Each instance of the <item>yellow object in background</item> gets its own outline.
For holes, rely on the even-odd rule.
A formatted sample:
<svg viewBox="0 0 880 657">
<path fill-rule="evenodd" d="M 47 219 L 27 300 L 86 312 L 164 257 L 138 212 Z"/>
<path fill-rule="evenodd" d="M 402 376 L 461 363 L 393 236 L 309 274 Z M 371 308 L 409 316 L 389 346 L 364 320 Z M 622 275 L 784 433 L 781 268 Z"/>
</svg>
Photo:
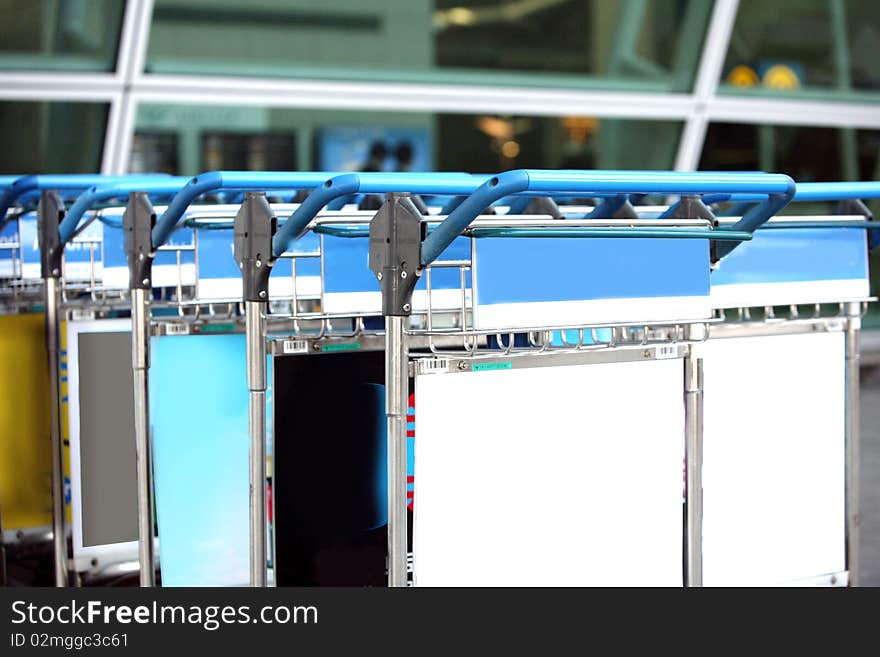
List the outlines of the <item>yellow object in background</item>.
<svg viewBox="0 0 880 657">
<path fill-rule="evenodd" d="M 766 70 L 763 76 L 763 83 L 765 87 L 783 90 L 796 89 L 800 88 L 801 84 L 798 74 L 792 67 L 781 64 L 777 64 L 772 66 Z"/>
<path fill-rule="evenodd" d="M 45 344 L 43 314 L 23 314 L 0 316 L 0 515 L 0 522 L 5 531 L 52 525 L 50 418 L 51 407 Z"/>
<path fill-rule="evenodd" d="M 759 77 L 757 73 L 751 66 L 745 65 L 737 65 L 728 73 L 727 82 L 733 86 L 742 87 L 753 87 L 757 85 L 759 81 Z"/>
</svg>

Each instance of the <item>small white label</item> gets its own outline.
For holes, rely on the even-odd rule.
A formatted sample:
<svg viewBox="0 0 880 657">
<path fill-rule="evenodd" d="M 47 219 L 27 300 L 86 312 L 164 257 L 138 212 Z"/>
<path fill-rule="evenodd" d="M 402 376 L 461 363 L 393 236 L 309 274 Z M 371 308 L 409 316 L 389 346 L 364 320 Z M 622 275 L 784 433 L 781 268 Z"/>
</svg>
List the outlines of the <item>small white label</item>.
<svg viewBox="0 0 880 657">
<path fill-rule="evenodd" d="M 419 365 L 419 374 L 446 373 L 449 369 L 449 359 L 441 359 L 423 359 L 418 361 Z"/>
<path fill-rule="evenodd" d="M 304 340 L 283 340 L 282 350 L 284 354 L 307 353 L 308 351 L 308 343 Z"/>
<path fill-rule="evenodd" d="M 663 359 L 678 358 L 678 348 L 674 345 L 663 345 L 657 347 L 655 353 L 655 359 Z"/>
<path fill-rule="evenodd" d="M 185 323 L 176 323 L 169 323 L 165 324 L 165 331 L 166 335 L 188 335 L 190 332 L 190 328 L 189 324 Z"/>
<path fill-rule="evenodd" d="M 95 310 L 77 309 L 72 309 L 70 314 L 72 322 L 73 321 L 95 320 Z"/>
</svg>

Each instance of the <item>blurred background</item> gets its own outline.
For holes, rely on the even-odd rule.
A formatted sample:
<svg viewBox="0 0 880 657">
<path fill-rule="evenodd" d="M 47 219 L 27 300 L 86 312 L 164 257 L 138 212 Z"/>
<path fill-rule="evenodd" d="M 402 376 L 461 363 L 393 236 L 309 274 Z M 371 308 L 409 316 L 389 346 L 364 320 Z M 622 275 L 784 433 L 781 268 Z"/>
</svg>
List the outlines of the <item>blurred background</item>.
<svg viewBox="0 0 880 657">
<path fill-rule="evenodd" d="M 517 167 L 780 170 L 800 180 L 869 179 L 880 175 L 880 3 L 868 0 L 384 0 L 0 0 L 0 115 L 6 144 L 0 155 L 0 173 L 163 171 L 186 175 L 212 169 L 423 169 L 486 171 Z"/>
<path fill-rule="evenodd" d="M 493 171 L 519 167 L 782 171 L 799 181 L 880 180 L 880 1 L 865 0 L 0 0 L 0 130 L 0 174 L 158 171 L 186 175 L 214 169 L 435 170 Z M 880 373 L 880 332 L 865 331 L 864 489 L 880 490 Z M 865 502 L 866 563 L 880 565 L 880 493 Z M 880 584 L 880 571 L 864 572 L 865 583 Z M 880 327 L 872 312 L 867 327 Z"/>
</svg>

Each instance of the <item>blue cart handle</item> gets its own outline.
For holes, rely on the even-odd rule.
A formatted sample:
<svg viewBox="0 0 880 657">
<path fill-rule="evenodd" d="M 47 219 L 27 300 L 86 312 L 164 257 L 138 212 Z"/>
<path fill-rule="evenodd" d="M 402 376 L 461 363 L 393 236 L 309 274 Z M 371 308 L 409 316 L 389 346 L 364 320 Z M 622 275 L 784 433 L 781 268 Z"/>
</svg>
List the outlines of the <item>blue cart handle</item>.
<svg viewBox="0 0 880 657">
<path fill-rule="evenodd" d="M 0 195 L 0 229 L 5 226 L 8 210 L 15 204 L 18 199 L 31 192 L 46 190 L 70 191 L 85 190 L 93 186 L 118 182 L 139 180 L 144 182 L 169 177 L 165 174 L 154 174 L 110 176 L 95 174 L 72 174 L 68 175 L 30 175 L 17 178 L 14 182 L 6 187 Z"/>
<path fill-rule="evenodd" d="M 326 180 L 309 195 L 278 231 L 273 240 L 273 256 L 278 257 L 288 249 L 291 243 L 304 233 L 309 224 L 323 208 L 338 198 L 358 193 L 375 194 L 394 192 L 407 192 L 415 194 L 448 195 L 461 196 L 471 194 L 486 180 L 490 178 L 491 174 L 408 172 L 370 172 L 341 174 Z"/>
<path fill-rule="evenodd" d="M 810 183 L 797 183 L 793 202 L 855 200 L 880 198 L 880 182 L 863 182 L 832 182 Z M 725 202 L 750 203 L 765 200 L 762 195 L 752 193 L 750 194 L 716 194 L 704 196 L 703 199 L 707 204 Z"/>
<path fill-rule="evenodd" d="M 169 176 L 152 180 L 130 180 L 110 184 L 91 187 L 79 196 L 70 208 L 59 226 L 59 232 L 61 243 L 66 244 L 75 234 L 83 217 L 95 204 L 112 199 L 125 196 L 132 192 L 142 192 L 152 195 L 158 195 L 177 194 L 191 178 Z"/>
<path fill-rule="evenodd" d="M 730 230 L 751 232 L 790 202 L 795 192 L 795 182 L 785 174 L 698 172 L 662 172 L 515 170 L 497 175 L 484 183 L 464 201 L 425 239 L 422 249 L 423 264 L 427 265 L 434 261 L 452 242 L 487 206 L 506 195 L 529 193 L 546 195 L 606 193 L 623 194 L 665 194 L 748 193 L 761 194 L 764 200 L 733 226 Z"/>
<path fill-rule="evenodd" d="M 234 171 L 215 171 L 201 174 L 192 178 L 175 196 L 152 231 L 153 244 L 157 247 L 165 243 L 193 200 L 200 195 L 217 190 L 258 191 L 289 189 L 311 189 L 325 182 L 334 173 L 322 172 L 256 172 Z"/>
</svg>

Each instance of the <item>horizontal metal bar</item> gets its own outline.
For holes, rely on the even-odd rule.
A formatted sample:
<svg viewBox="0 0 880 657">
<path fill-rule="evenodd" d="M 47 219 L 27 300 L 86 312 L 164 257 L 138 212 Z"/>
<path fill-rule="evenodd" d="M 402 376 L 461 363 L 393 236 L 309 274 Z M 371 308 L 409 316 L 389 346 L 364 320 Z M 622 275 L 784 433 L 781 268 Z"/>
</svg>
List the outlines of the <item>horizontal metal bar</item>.
<svg viewBox="0 0 880 657">
<path fill-rule="evenodd" d="M 531 228 L 507 227 L 509 228 L 468 228 L 465 233 L 477 238 L 493 237 L 498 238 L 640 238 L 663 239 L 707 239 L 715 241 L 728 241 L 739 242 L 751 240 L 753 236 L 750 232 L 724 229 L 710 230 L 664 228 L 587 228 L 583 227 L 567 228 L 563 227 Z"/>
</svg>

